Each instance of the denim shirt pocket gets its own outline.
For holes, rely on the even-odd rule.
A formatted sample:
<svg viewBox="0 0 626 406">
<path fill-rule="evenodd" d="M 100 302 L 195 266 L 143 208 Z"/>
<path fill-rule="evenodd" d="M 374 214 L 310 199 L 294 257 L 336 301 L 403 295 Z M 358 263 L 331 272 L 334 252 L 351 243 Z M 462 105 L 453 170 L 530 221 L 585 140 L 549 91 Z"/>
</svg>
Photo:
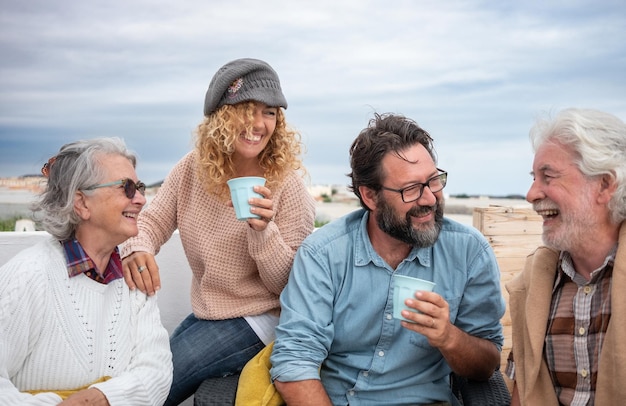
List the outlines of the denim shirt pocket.
<svg viewBox="0 0 626 406">
<path fill-rule="evenodd" d="M 461 297 L 456 297 L 452 298 L 445 298 L 448 304 L 449 308 L 449 316 L 450 322 L 454 324 L 456 317 L 458 313 L 458 308 L 461 301 Z M 418 347 L 426 349 L 433 348 L 429 343 L 427 338 L 421 334 L 415 333 L 410 336 L 410 343 Z"/>
</svg>

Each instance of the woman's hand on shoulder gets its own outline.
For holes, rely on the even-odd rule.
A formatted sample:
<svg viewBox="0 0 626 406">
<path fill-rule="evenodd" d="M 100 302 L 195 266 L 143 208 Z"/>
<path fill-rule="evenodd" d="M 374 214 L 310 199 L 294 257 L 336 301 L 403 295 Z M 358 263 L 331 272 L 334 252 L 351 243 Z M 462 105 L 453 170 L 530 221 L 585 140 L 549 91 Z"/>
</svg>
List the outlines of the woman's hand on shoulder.
<svg viewBox="0 0 626 406">
<path fill-rule="evenodd" d="M 123 266 L 124 279 L 131 290 L 136 288 L 150 296 L 154 295 L 161 287 L 160 280 L 159 269 L 153 254 L 141 251 L 137 251 L 126 257 L 122 260 Z"/>
</svg>

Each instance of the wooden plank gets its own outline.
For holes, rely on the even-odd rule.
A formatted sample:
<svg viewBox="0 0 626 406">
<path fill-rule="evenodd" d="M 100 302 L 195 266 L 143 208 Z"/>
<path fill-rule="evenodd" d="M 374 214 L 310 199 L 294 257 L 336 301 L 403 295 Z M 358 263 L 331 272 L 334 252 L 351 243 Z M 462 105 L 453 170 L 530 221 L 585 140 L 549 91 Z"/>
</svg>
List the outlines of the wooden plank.
<svg viewBox="0 0 626 406">
<path fill-rule="evenodd" d="M 541 236 L 543 219 L 530 208 L 520 208 L 497 206 L 490 206 L 485 208 L 475 208 L 473 214 L 473 226 L 484 234 L 495 253 L 500 270 L 500 281 L 502 289 L 502 294 L 507 306 L 501 321 L 503 326 L 504 342 L 501 355 L 501 370 L 505 369 L 507 360 L 512 344 L 511 334 L 512 330 L 508 301 L 509 297 L 504 285 L 519 274 L 522 270 L 527 256 L 542 244 Z M 507 379 L 507 385 L 512 389 L 512 383 Z"/>
<path fill-rule="evenodd" d="M 496 256 L 497 261 L 500 268 L 501 274 L 503 275 L 507 273 L 516 273 L 522 270 L 527 256 L 514 256 L 516 257 L 511 256 L 507 257 L 501 256 Z"/>
<path fill-rule="evenodd" d="M 533 252 L 536 248 L 542 244 L 542 240 L 541 235 L 488 235 L 490 236 L 485 236 L 492 247 L 497 258 L 524 258 Z"/>
<path fill-rule="evenodd" d="M 542 218 L 533 210 L 529 208 L 521 208 L 497 206 L 490 206 L 483 208 L 475 208 L 473 214 L 473 225 L 486 236 L 497 235 L 541 235 L 542 231 Z"/>
</svg>

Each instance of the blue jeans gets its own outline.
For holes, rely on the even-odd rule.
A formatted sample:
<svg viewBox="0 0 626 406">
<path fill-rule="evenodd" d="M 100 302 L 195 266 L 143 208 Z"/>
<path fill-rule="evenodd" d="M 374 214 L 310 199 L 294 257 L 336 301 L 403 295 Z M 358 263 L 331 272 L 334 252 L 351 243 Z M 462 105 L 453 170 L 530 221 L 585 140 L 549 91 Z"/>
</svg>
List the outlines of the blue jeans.
<svg viewBox="0 0 626 406">
<path fill-rule="evenodd" d="M 170 344 L 173 357 L 173 380 L 169 395 L 164 406 L 178 405 L 191 396 L 205 379 L 212 377 L 220 377 L 239 373 L 247 362 L 265 346 L 246 321 L 242 318 L 223 320 L 201 320 L 190 314 L 175 330 L 170 338 Z"/>
</svg>

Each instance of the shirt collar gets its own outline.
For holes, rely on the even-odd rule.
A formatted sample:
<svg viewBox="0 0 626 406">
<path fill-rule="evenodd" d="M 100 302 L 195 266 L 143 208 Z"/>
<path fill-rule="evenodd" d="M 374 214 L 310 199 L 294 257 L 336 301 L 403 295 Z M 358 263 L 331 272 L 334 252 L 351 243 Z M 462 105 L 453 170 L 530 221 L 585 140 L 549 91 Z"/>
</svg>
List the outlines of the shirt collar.
<svg viewBox="0 0 626 406">
<path fill-rule="evenodd" d="M 607 268 L 607 265 L 611 264 L 611 267 L 614 262 L 617 250 L 617 243 L 606 257 L 602 265 L 591 273 L 590 281 L 588 281 L 576 272 L 574 268 L 573 261 L 568 251 L 560 251 L 559 259 L 557 277 L 555 281 L 554 290 L 561 282 L 566 275 L 574 282 L 580 286 L 586 285 L 590 283 L 596 283 L 603 273 L 602 271 Z"/>
<path fill-rule="evenodd" d="M 74 277 L 86 272 L 91 271 L 98 273 L 105 284 L 117 279 L 123 277 L 122 266 L 118 247 L 116 247 L 112 253 L 106 268 L 100 275 L 93 261 L 85 251 L 76 238 L 72 238 L 61 242 L 65 252 L 69 278 Z"/>
<path fill-rule="evenodd" d="M 355 255 L 355 266 L 364 266 L 371 262 L 377 266 L 383 268 L 389 266 L 375 250 L 372 244 L 367 231 L 367 224 L 371 212 L 365 210 L 360 222 L 359 231 L 356 237 L 354 249 Z M 404 261 L 413 261 L 417 258 L 420 263 L 424 266 L 429 267 L 431 262 L 432 247 L 421 248 L 413 247 Z"/>
</svg>

